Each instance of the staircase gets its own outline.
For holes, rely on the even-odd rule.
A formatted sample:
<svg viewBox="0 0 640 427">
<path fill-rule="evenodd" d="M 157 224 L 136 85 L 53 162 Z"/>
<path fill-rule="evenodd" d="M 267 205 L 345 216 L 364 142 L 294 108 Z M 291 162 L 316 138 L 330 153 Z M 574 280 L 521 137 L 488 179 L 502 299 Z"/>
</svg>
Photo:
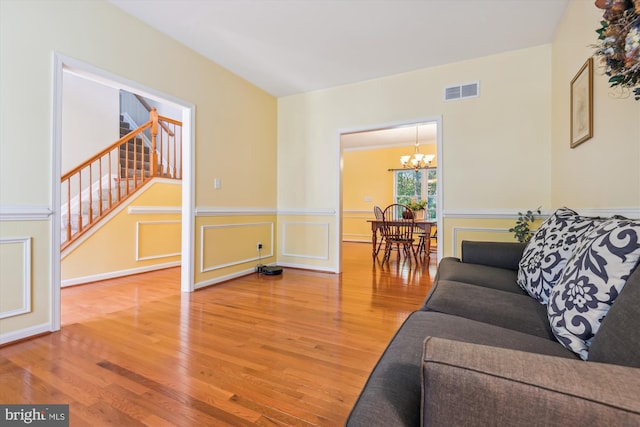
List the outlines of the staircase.
<svg viewBox="0 0 640 427">
<path fill-rule="evenodd" d="M 120 178 L 126 180 L 135 177 L 139 178 L 143 176 L 147 178 L 151 176 L 150 157 L 150 146 L 145 143 L 144 133 L 143 135 L 128 140 L 126 144 L 120 146 L 119 150 Z M 131 133 L 130 124 L 124 120 L 122 114 L 120 117 L 120 136 L 121 138 Z"/>
<path fill-rule="evenodd" d="M 70 209 L 66 209 L 66 205 L 63 205 L 61 220 L 61 242 L 62 248 L 66 246 L 69 235 L 74 236 L 78 235 L 80 230 L 87 230 L 90 225 L 98 220 L 106 210 L 107 207 L 112 205 L 113 201 L 121 199 L 123 195 L 134 192 L 133 181 L 120 179 L 116 176 L 110 176 L 113 181 L 111 190 L 103 189 L 99 198 L 97 191 L 94 191 L 88 202 L 89 197 L 86 193 L 84 194 L 81 209 L 79 209 L 77 203 L 71 202 Z M 129 183 L 129 188 L 126 187 Z"/>
<path fill-rule="evenodd" d="M 171 179 L 181 179 L 181 123 L 172 119 L 159 116 L 153 108 L 148 122 L 134 130 L 130 130 L 130 125 L 120 118 L 120 139 L 113 144 L 61 177 L 61 232 L 61 246 L 63 250 L 76 240 L 154 177 L 161 177 Z M 145 131 L 150 132 L 151 138 L 145 136 Z"/>
</svg>

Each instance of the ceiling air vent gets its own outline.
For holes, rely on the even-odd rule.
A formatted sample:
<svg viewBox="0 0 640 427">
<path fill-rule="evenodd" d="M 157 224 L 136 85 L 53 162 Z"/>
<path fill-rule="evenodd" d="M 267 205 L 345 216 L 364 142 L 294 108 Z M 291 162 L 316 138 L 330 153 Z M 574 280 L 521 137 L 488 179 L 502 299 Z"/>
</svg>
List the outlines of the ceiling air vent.
<svg viewBox="0 0 640 427">
<path fill-rule="evenodd" d="M 479 81 L 471 83 L 453 86 L 445 87 L 445 101 L 452 100 L 470 98 L 479 96 Z"/>
</svg>

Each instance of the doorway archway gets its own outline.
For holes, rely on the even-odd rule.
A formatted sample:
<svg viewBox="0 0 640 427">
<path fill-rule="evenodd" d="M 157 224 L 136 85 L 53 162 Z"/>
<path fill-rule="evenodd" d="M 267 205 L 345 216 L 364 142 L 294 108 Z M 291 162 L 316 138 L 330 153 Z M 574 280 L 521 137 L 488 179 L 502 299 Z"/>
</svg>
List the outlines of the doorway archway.
<svg viewBox="0 0 640 427">
<path fill-rule="evenodd" d="M 437 228 L 442 231 L 442 210 L 443 188 L 442 171 L 444 167 L 444 159 L 442 153 L 442 120 L 440 116 L 421 119 L 389 123 L 354 129 L 347 129 L 339 132 L 340 146 L 339 157 L 340 161 L 339 178 L 340 189 L 339 193 L 339 223 L 337 240 L 339 257 L 338 271 L 342 271 L 342 245 L 344 234 L 345 209 L 344 194 L 344 152 L 351 150 L 373 150 L 397 146 L 407 147 L 414 145 L 416 137 L 416 126 L 428 124 L 433 127 L 432 143 L 436 144 L 437 166 L 437 195 L 436 208 Z M 370 209 L 354 212 L 358 214 L 372 214 L 376 200 L 372 197 L 364 202 L 371 204 Z M 393 158 L 384 170 L 387 174 L 387 168 L 401 167 L 398 159 Z M 438 245 L 437 252 L 437 259 L 442 258 L 442 245 Z"/>
<path fill-rule="evenodd" d="M 181 211 L 182 215 L 181 272 L 181 291 L 190 292 L 194 290 L 193 258 L 194 192 L 194 175 L 193 170 L 195 146 L 195 105 L 132 81 L 77 60 L 54 52 L 53 76 L 52 159 L 52 177 L 51 204 L 54 208 L 52 225 L 51 272 L 52 281 L 50 314 L 52 330 L 59 330 L 61 325 L 61 305 L 60 294 L 61 288 L 60 255 L 61 233 L 61 215 L 59 207 L 61 202 L 60 179 L 61 175 L 62 123 L 63 76 L 65 71 L 71 71 L 76 74 L 103 84 L 137 93 L 151 99 L 171 105 L 182 112 L 183 134 L 183 171 Z"/>
</svg>

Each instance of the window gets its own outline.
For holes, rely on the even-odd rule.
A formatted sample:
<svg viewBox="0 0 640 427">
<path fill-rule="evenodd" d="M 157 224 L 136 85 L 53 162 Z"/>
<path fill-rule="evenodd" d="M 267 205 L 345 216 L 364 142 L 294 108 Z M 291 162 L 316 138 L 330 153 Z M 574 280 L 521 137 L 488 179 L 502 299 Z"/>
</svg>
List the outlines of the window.
<svg viewBox="0 0 640 427">
<path fill-rule="evenodd" d="M 395 193 L 395 203 L 407 204 L 413 200 L 416 201 L 426 200 L 425 218 L 436 222 L 437 184 L 437 168 L 415 170 L 411 169 L 395 171 L 395 181 L 394 185 Z"/>
</svg>

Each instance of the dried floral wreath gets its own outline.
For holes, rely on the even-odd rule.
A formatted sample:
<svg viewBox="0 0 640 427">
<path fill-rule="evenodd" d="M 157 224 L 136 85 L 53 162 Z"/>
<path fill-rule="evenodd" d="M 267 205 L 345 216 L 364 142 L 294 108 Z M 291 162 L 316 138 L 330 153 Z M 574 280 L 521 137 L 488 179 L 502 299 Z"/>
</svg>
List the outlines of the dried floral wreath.
<svg viewBox="0 0 640 427">
<path fill-rule="evenodd" d="M 597 49 L 594 55 L 602 57 L 602 62 L 605 68 L 605 74 L 610 77 L 609 82 L 611 87 L 631 88 L 636 100 L 640 100 L 640 0 L 595 0 L 595 6 L 604 10 L 602 23 L 602 27 L 596 31 L 599 35 L 599 43 L 593 46 Z"/>
</svg>

